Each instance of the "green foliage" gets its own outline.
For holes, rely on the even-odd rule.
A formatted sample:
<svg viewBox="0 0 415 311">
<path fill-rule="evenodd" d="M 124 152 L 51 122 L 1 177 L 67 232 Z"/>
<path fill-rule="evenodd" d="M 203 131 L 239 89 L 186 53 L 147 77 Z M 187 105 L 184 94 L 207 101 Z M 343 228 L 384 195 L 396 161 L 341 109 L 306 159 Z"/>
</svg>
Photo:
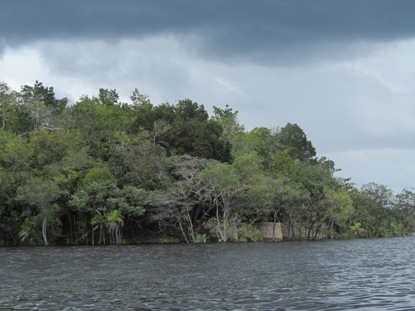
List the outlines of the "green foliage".
<svg viewBox="0 0 415 311">
<path fill-rule="evenodd" d="M 238 226 L 238 241 L 241 242 L 254 242 L 261 241 L 262 239 L 262 233 L 254 226 L 250 224 L 247 224 L 243 223 Z"/>
<path fill-rule="evenodd" d="M 15 131 L 18 127 L 18 121 L 19 121 L 17 117 L 19 109 L 18 103 L 18 99 L 19 95 L 18 93 L 11 90 L 5 83 L 1 82 L 0 85 L 0 130 L 8 130 Z"/>
<path fill-rule="evenodd" d="M 158 240 L 158 243 L 163 244 L 175 244 L 180 242 L 181 241 L 176 238 L 169 236 L 163 234 L 163 235 L 160 236 Z"/>
<path fill-rule="evenodd" d="M 200 233 L 196 233 L 195 238 L 195 243 L 205 243 L 209 241 L 207 240 L 209 240 L 207 235 L 205 234 Z"/>
<path fill-rule="evenodd" d="M 37 208 L 37 212 L 36 217 L 42 217 L 42 223 L 41 227 L 42 237 L 45 245 L 49 245 L 49 240 L 50 234 L 47 232 L 51 222 L 55 222 L 54 229 L 60 225 L 60 221 L 57 215 L 61 208 L 56 204 L 52 204 L 58 199 L 62 192 L 58 185 L 53 181 L 34 177 L 27 180 L 25 185 L 18 188 L 17 193 L 17 199 L 27 203 Z M 23 238 L 27 237 L 26 232 Z M 56 234 L 52 237 L 55 238 Z"/>
<path fill-rule="evenodd" d="M 352 192 L 351 195 L 355 211 L 352 217 L 357 220 L 354 222 L 360 222 L 365 230 L 366 235 L 369 237 L 373 237 L 386 236 L 391 223 L 396 221 L 396 217 L 400 214 L 393 211 L 393 195 L 391 190 L 385 186 L 372 183 L 369 184 L 362 186 L 361 190 Z"/>
<path fill-rule="evenodd" d="M 106 89 L 100 88 L 99 91 L 99 96 L 98 96 L 100 103 L 107 107 L 109 106 L 113 106 L 117 104 L 118 104 L 119 96 L 116 90 L 115 89 L 111 90 L 112 89 Z"/>
<path fill-rule="evenodd" d="M 29 170 L 31 158 L 33 154 L 33 148 L 27 142 L 24 138 L 13 133 L 2 131 L 0 131 L 0 162 L 2 166 L 8 170 L 14 172 L 25 171 Z"/>
<path fill-rule="evenodd" d="M 137 101 L 141 103 L 135 107 L 133 113 L 135 118 L 131 131 L 135 133 L 143 130 L 156 132 L 156 121 L 162 121 L 167 130 L 158 135 L 158 140 L 165 148 L 168 155 L 181 155 L 185 154 L 198 157 L 221 160 L 224 161 L 229 160 L 230 156 L 229 144 L 222 139 L 223 128 L 219 122 L 214 120 L 209 120 L 208 114 L 203 105 L 199 105 L 189 99 L 181 100 L 176 105 L 164 104 L 158 106 L 154 106 L 145 98 L 141 98 L 139 93 Z"/>
<path fill-rule="evenodd" d="M 112 184 L 116 182 L 116 179 L 108 167 L 92 167 L 85 176 L 83 180 L 84 185 L 85 184 L 98 183 L 106 185 L 108 185 Z"/>
<path fill-rule="evenodd" d="M 214 112 L 214 116 L 211 118 L 220 124 L 222 128 L 222 137 L 225 142 L 230 142 L 233 136 L 240 134 L 244 132 L 244 127 L 238 123 L 237 117 L 238 111 L 234 112 L 232 108 L 227 105 L 226 104 L 225 109 L 223 109 L 213 106 Z"/>
<path fill-rule="evenodd" d="M 130 109 L 114 102 L 116 95 L 106 94 L 107 92 L 111 93 L 111 91 L 105 91 L 101 90 L 104 94 L 100 94 L 100 99 L 95 97 L 92 98 L 84 97 L 68 110 L 67 114 L 68 120 L 68 125 L 69 129 L 79 131 L 82 135 L 89 147 L 92 156 L 100 159 L 107 160 L 114 153 L 114 132 L 126 130 L 131 120 L 129 113 Z"/>
<path fill-rule="evenodd" d="M 55 94 L 53 88 L 54 87 L 44 87 L 41 82 L 36 81 L 33 87 L 26 85 L 22 87 L 21 94 L 21 99 L 23 103 L 28 104 L 40 103 L 46 106 L 54 109 L 58 112 L 62 112 L 66 106 L 67 102 L 66 98 L 59 100 L 55 98 Z"/>
<path fill-rule="evenodd" d="M 140 187 L 147 189 L 155 189 L 160 187 L 160 184 L 165 175 L 166 163 L 166 152 L 163 147 L 150 140 L 150 138 L 133 136 L 131 140 L 127 140 L 122 142 L 116 146 L 116 150 L 113 157 L 111 157 L 109 161 L 118 180 L 122 184 Z"/>
<path fill-rule="evenodd" d="M 246 223 L 242 223 L 235 219 L 229 221 L 225 223 L 221 220 L 219 223 L 213 218 L 208 219 L 210 220 L 205 221 L 203 225 L 204 229 L 208 231 L 211 235 L 215 235 L 218 241 L 231 242 L 257 242 L 262 240 L 262 234 L 254 225 Z M 224 239 L 224 234 L 221 230 L 226 227 L 227 229 L 226 235 L 227 233 L 226 239 Z"/>
<path fill-rule="evenodd" d="M 122 103 L 116 90 L 101 88 L 96 96 L 83 96 L 74 104 L 68 107 L 66 98 L 57 99 L 53 89 L 37 81 L 33 86 L 24 85 L 19 93 L 12 90 L 4 83 L 0 83 L 0 231 L 1 243 L 8 245 L 47 245 L 64 241 L 69 244 L 120 244 L 126 240 L 133 241 L 139 233 L 147 230 L 173 233 L 187 243 L 203 242 L 208 238 L 202 234 L 207 230 L 220 241 L 256 241 L 262 239 L 254 224 L 263 221 L 283 222 L 288 228 L 289 238 L 344 238 L 407 235 L 415 230 L 415 194 L 413 189 L 405 189 L 396 196 L 385 186 L 372 183 L 357 189 L 346 179 L 337 179 L 333 176 L 336 170 L 334 162 L 324 157 L 316 158 L 316 151 L 304 132 L 297 124 L 288 124 L 281 128 L 270 129 L 262 127 L 247 131 L 237 122 L 238 112 L 227 106 L 223 108 L 213 107 L 213 114 L 210 118 L 204 106 L 189 99 L 181 100 L 174 104 L 153 105 L 148 97 L 135 89 L 131 97 L 132 105 Z M 179 241 L 163 236 L 159 242 Z"/>
<path fill-rule="evenodd" d="M 403 189 L 402 192 L 396 195 L 396 200 L 393 209 L 396 215 L 396 221 L 399 222 L 400 227 L 398 235 L 405 234 L 409 232 L 414 232 L 415 228 L 415 193 L 413 189 Z"/>
<path fill-rule="evenodd" d="M 296 124 L 289 123 L 279 131 L 277 136 L 278 142 L 280 146 L 283 150 L 287 149 L 290 155 L 293 159 L 302 161 L 306 160 L 310 160 L 316 156 L 316 151 L 311 142 L 312 141 L 307 140 L 307 137 L 303 130 Z"/>
<path fill-rule="evenodd" d="M 70 152 L 79 152 L 84 147 L 85 143 L 81 135 L 77 132 L 56 131 L 50 132 L 43 129 L 30 133 L 29 140 L 29 145 L 33 151 L 32 158 L 32 167 L 41 170 L 47 167 L 50 169 L 57 166 L 55 164 L 59 162 Z"/>
<path fill-rule="evenodd" d="M 359 222 L 355 223 L 349 228 L 355 237 L 358 236 L 364 235 L 366 230 L 363 228 L 361 223 Z"/>
<path fill-rule="evenodd" d="M 260 127 L 262 128 L 256 128 L 251 131 L 247 133 L 239 133 L 231 137 L 232 150 L 232 154 L 233 158 L 237 158 L 237 157 L 245 154 L 254 153 L 261 157 L 263 166 L 269 170 L 272 166 L 272 158 L 275 153 L 279 150 L 278 141 L 276 140 L 275 131 L 266 128 Z"/>
<path fill-rule="evenodd" d="M 296 163 L 294 159 L 289 155 L 289 151 L 290 150 L 286 149 L 280 152 L 276 152 L 273 156 L 273 174 L 277 176 L 285 176 L 291 178 L 295 177 L 296 169 Z"/>
<path fill-rule="evenodd" d="M 41 245 L 42 241 L 41 232 L 39 229 L 41 226 L 43 218 L 42 219 L 41 215 L 38 215 L 34 216 L 27 216 L 21 226 L 21 228 L 19 234 L 20 237 L 22 242 L 28 243 L 30 245 Z"/>
</svg>

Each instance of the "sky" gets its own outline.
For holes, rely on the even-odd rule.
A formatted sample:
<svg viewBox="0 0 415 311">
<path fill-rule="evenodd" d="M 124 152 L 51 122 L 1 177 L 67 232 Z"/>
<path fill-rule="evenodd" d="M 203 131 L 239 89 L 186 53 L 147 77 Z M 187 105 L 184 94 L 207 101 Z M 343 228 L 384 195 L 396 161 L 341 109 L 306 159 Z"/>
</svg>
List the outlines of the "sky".
<svg viewBox="0 0 415 311">
<path fill-rule="evenodd" d="M 0 81 L 17 91 L 24 85 L 33 85 L 37 80 L 54 89 L 57 97 L 68 97 L 73 104 L 83 95 L 96 96 L 100 88 L 116 89 L 122 100 L 127 102 L 135 88 L 148 95 L 153 104 L 172 103 L 188 98 L 202 105 L 212 116 L 213 106 L 225 108 L 225 104 L 238 111 L 239 122 L 249 131 L 257 127 L 278 128 L 294 122 L 302 128 L 315 147 L 319 157 L 325 156 L 336 163 L 338 177 L 349 178 L 358 187 L 373 182 L 387 186 L 396 192 L 415 187 L 415 20 L 415 1 L 409 0 L 248 0 L 157 0 L 153 1 L 127 0 L 112 1 L 106 0 L 0 0 Z"/>
</svg>

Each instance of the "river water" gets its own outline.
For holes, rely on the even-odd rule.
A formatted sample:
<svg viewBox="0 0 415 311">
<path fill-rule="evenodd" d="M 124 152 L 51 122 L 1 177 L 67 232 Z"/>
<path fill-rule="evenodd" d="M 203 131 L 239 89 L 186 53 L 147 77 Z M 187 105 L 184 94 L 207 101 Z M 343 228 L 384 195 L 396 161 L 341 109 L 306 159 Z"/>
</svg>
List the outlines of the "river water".
<svg viewBox="0 0 415 311">
<path fill-rule="evenodd" d="M 314 242 L 177 245 L 145 245 L 133 246 L 0 248 L 0 310 L 357 310 L 415 310 L 415 237 Z"/>
</svg>

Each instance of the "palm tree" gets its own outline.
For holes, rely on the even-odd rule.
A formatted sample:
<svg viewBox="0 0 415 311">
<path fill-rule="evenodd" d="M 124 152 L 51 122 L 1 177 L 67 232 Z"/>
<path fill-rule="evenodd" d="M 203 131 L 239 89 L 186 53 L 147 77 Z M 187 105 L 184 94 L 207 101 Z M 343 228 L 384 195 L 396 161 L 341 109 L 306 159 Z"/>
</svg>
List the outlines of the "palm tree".
<svg viewBox="0 0 415 311">
<path fill-rule="evenodd" d="M 94 231 L 97 229 L 99 229 L 99 239 L 98 244 L 105 244 L 105 238 L 104 227 L 106 222 L 105 215 L 98 210 L 97 209 L 97 214 L 92 218 L 91 223 L 93 225 L 92 232 L 92 245 L 94 245 Z"/>
<path fill-rule="evenodd" d="M 108 228 L 108 232 L 110 233 L 110 243 L 120 245 L 122 241 L 122 230 L 121 230 L 124 224 L 123 217 L 120 211 L 118 210 L 113 210 L 107 215 L 106 220 L 106 224 Z"/>
</svg>

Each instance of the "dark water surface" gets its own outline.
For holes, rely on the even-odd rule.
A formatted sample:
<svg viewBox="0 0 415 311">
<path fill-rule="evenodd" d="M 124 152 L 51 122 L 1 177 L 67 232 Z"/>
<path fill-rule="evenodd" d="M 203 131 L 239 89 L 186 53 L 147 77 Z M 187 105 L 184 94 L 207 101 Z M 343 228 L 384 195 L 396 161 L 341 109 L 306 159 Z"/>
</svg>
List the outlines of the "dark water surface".
<svg viewBox="0 0 415 311">
<path fill-rule="evenodd" d="M 415 237 L 375 239 L 345 241 L 239 244 L 167 245 L 80 247 L 0 248 L 0 310 L 204 310 L 415 310 Z"/>
</svg>

